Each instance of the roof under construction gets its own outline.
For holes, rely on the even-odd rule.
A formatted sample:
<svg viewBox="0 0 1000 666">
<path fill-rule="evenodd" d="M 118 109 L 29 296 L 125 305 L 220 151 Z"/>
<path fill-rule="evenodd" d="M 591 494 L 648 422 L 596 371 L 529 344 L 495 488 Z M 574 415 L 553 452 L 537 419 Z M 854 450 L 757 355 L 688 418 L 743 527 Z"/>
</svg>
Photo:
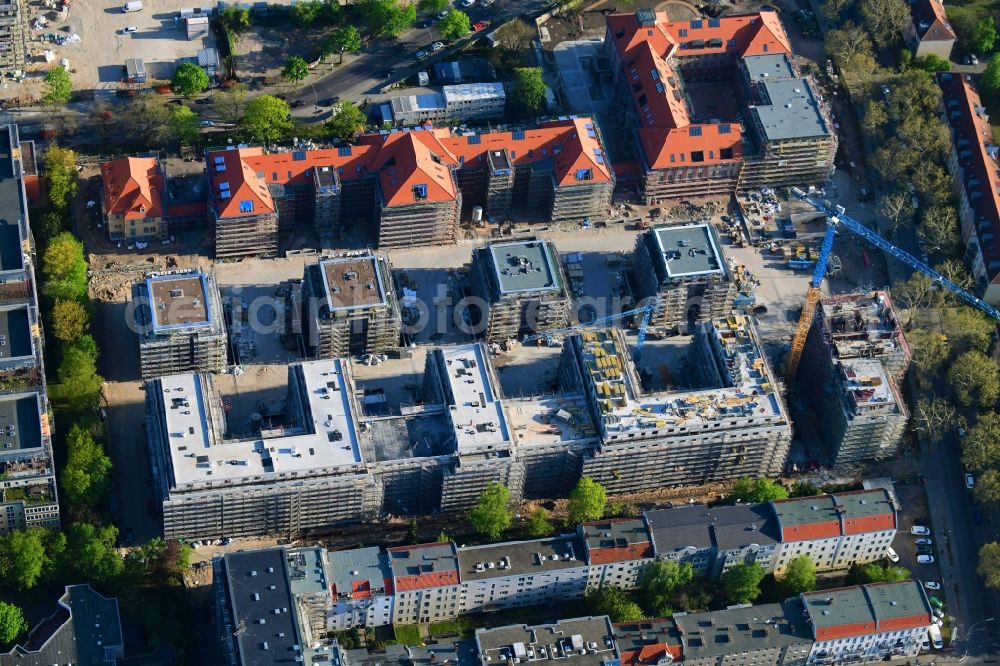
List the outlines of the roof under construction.
<svg viewBox="0 0 1000 666">
<path fill-rule="evenodd" d="M 552 245 L 545 241 L 533 240 L 491 244 L 490 249 L 494 270 L 502 295 L 526 292 L 555 290 L 560 288 L 556 253 Z"/>
<path fill-rule="evenodd" d="M 324 260 L 320 264 L 328 306 L 331 312 L 382 306 L 386 305 L 386 291 L 378 260 L 372 254 L 358 257 L 348 257 Z"/>
<path fill-rule="evenodd" d="M 832 346 L 836 358 L 853 358 L 891 353 L 901 346 L 905 348 L 906 344 L 899 322 L 886 292 L 878 291 L 862 294 L 848 294 L 826 297 L 821 300 L 818 310 L 818 316 L 824 335 Z"/>
</svg>

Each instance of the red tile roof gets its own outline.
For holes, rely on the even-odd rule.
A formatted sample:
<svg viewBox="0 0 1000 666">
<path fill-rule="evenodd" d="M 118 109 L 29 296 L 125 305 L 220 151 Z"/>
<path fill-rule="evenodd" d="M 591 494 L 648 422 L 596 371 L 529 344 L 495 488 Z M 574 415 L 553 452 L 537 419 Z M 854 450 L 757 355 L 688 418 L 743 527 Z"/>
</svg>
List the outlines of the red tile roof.
<svg viewBox="0 0 1000 666">
<path fill-rule="evenodd" d="M 650 558 L 654 556 L 653 548 L 651 543 L 646 542 L 644 543 L 636 543 L 621 547 L 591 548 L 589 552 L 591 564 L 600 564 Z"/>
<path fill-rule="evenodd" d="M 164 184 L 164 179 L 155 157 L 144 158 L 130 157 L 101 163 L 105 206 L 108 213 L 121 216 L 125 219 L 137 219 L 163 217 L 162 199 Z"/>
<path fill-rule="evenodd" d="M 254 147 L 218 151 L 208 153 L 206 161 L 211 190 L 209 196 L 219 218 L 236 217 L 274 213 L 275 209 L 273 199 L 264 178 L 250 163 L 252 158 L 262 156 L 263 152 L 261 148 Z"/>
<path fill-rule="evenodd" d="M 911 6 L 911 16 L 920 41 L 953 41 L 957 39 L 956 34 L 947 18 L 946 12 L 943 3 L 938 0 L 916 0 Z"/>
</svg>

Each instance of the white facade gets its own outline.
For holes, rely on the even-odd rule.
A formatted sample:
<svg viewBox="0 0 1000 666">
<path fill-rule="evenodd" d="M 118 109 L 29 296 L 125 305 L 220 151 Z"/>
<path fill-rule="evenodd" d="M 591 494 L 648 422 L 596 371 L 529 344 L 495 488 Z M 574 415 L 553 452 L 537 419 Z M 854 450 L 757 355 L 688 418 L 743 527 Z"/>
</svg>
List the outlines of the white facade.
<svg viewBox="0 0 1000 666">
<path fill-rule="evenodd" d="M 879 632 L 872 634 L 815 642 L 809 655 L 807 665 L 830 665 L 846 663 L 856 663 L 880 659 L 886 655 L 890 655 L 894 658 L 918 656 L 922 641 L 926 639 L 928 626 L 921 626 L 902 630 Z"/>
</svg>

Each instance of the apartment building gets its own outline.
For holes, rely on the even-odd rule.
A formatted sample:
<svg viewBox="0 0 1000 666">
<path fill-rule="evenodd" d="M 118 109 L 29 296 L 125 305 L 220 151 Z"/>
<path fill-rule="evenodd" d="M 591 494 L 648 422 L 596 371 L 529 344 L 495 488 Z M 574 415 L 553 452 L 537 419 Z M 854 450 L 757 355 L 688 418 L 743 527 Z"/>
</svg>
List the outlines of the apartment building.
<svg viewBox="0 0 1000 666">
<path fill-rule="evenodd" d="M 343 551 L 324 551 L 325 567 L 329 577 L 332 602 L 328 625 L 333 630 L 342 630 L 360 626 L 382 626 L 391 623 L 393 588 L 388 555 L 375 546 Z"/>
<path fill-rule="evenodd" d="M 440 93 L 428 93 L 390 98 L 392 118 L 396 125 L 413 126 L 428 123 L 495 118 L 500 118 L 504 112 L 506 96 L 502 83 L 468 83 L 457 85 L 445 85 Z"/>
<path fill-rule="evenodd" d="M 473 251 L 470 281 L 471 290 L 480 300 L 482 311 L 481 331 L 487 340 L 505 340 L 569 326 L 570 297 L 565 276 L 556 248 L 550 241 L 528 240 L 491 243 Z"/>
<path fill-rule="evenodd" d="M 643 567 L 654 558 L 653 541 L 649 525 L 644 518 L 609 519 L 584 523 L 577 526 L 576 534 L 583 546 L 586 561 L 590 564 L 586 589 L 591 590 L 607 585 L 629 589 L 638 586 Z"/>
<path fill-rule="evenodd" d="M 655 298 L 656 308 L 650 319 L 650 325 L 686 331 L 689 323 L 722 317 L 732 311 L 737 289 L 715 230 L 708 224 L 689 224 L 678 226 L 665 226 L 655 227 L 638 236 L 633 256 L 636 293 L 642 303 Z"/>
<path fill-rule="evenodd" d="M 26 46 L 24 28 L 27 20 L 22 14 L 20 0 L 0 0 L 0 72 L 6 75 L 13 76 L 23 73 L 26 61 Z"/>
<path fill-rule="evenodd" d="M 567 338 L 563 354 L 562 375 L 565 388 L 584 392 L 600 437 L 600 445 L 583 460 L 582 473 L 601 483 L 611 493 L 624 493 L 675 485 L 712 482 L 742 477 L 777 476 L 785 465 L 791 434 L 790 420 L 750 319 L 734 316 L 698 325 L 687 355 L 692 377 L 699 380 L 696 389 L 644 391 L 619 329 L 597 331 Z"/>
<path fill-rule="evenodd" d="M 307 351 L 312 356 L 320 358 L 346 357 L 368 353 L 385 353 L 399 348 L 401 317 L 392 282 L 389 264 L 386 257 L 364 253 L 325 259 L 305 267 L 302 290 Z"/>
<path fill-rule="evenodd" d="M 241 147 L 218 151 L 209 151 L 205 157 L 209 183 L 208 200 L 208 211 L 214 228 L 215 258 L 223 259 L 247 256 L 275 256 L 278 248 L 278 230 L 279 212 L 273 195 L 266 180 L 266 173 L 257 172 L 248 162 L 247 158 L 263 156 L 261 148 Z"/>
<path fill-rule="evenodd" d="M 735 118 L 708 117 L 691 103 L 685 82 L 719 82 L 720 88 L 733 87 L 733 78 L 739 78 L 741 61 L 758 56 L 791 55 L 791 45 L 776 12 L 768 11 L 686 21 L 670 21 L 666 13 L 646 9 L 630 14 L 608 14 L 604 48 L 612 65 L 617 93 L 633 128 L 642 191 L 648 205 L 681 198 L 721 195 L 774 182 L 808 184 L 826 181 L 832 171 L 836 140 L 824 103 L 810 79 L 799 77 L 788 59 L 788 72 L 757 86 L 743 85 L 746 94 L 739 101 L 744 125 Z"/>
<path fill-rule="evenodd" d="M 164 197 L 165 179 L 156 157 L 128 157 L 101 163 L 102 189 L 102 211 L 111 240 L 121 240 L 134 241 L 161 237 L 165 231 L 164 219 L 165 215 Z"/>
<path fill-rule="evenodd" d="M 956 34 L 948 19 L 946 10 L 942 0 L 917 0 L 910 5 L 911 18 L 904 29 L 904 38 L 907 44 L 914 52 L 914 57 L 919 58 L 933 54 L 945 60 L 949 60 L 957 38 Z"/>
<path fill-rule="evenodd" d="M 26 174 L 37 174 L 32 143 L 21 143 L 16 124 L 0 127 L 0 534 L 30 527 L 60 527 L 59 510 L 52 442 L 53 420 L 50 413 L 45 382 L 41 320 L 39 313 L 34 270 L 34 248 L 30 232 L 24 179 Z"/>
<path fill-rule="evenodd" d="M 228 364 L 228 345 L 219 292 L 213 274 L 193 270 L 149 275 L 143 280 L 133 284 L 130 308 L 133 313 L 138 342 L 141 372 L 143 379 L 188 372 L 223 372 Z"/>
<path fill-rule="evenodd" d="M 948 169 L 953 178 L 958 205 L 962 239 L 967 249 L 965 258 L 976 280 L 976 291 L 982 299 L 993 305 L 1000 305 L 1000 175 L 996 160 L 1000 149 L 994 141 L 988 117 L 978 92 L 971 81 L 962 76 L 943 73 L 937 78 L 942 91 L 942 120 L 950 127 L 952 140 L 947 162 Z M 936 0 L 928 0 L 933 4 L 937 4 Z"/>
</svg>

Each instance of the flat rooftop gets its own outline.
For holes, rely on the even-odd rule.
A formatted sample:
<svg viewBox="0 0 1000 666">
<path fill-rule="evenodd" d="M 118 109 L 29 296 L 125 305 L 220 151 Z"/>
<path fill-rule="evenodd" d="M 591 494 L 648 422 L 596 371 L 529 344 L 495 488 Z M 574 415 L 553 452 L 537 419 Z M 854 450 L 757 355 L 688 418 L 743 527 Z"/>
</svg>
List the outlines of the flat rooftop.
<svg viewBox="0 0 1000 666">
<path fill-rule="evenodd" d="M 724 655 L 730 655 L 769 649 L 780 649 L 798 645 L 804 647 L 808 653 L 813 641 L 809 625 L 803 618 L 802 603 L 797 599 L 790 599 L 780 603 L 766 604 L 679 616 L 675 615 L 674 620 L 682 633 L 684 660 L 693 660 Z"/>
<path fill-rule="evenodd" d="M 153 330 L 160 331 L 211 326 L 213 314 L 210 307 L 208 277 L 203 273 L 155 276 L 147 278 L 145 282 Z"/>
<path fill-rule="evenodd" d="M 41 448 L 43 444 L 42 419 L 48 417 L 43 410 L 39 394 L 32 392 L 0 397 L 0 454 L 23 450 Z"/>
<path fill-rule="evenodd" d="M 24 304 L 0 309 L 0 360 L 28 357 L 33 355 L 31 328 L 28 305 Z"/>
<path fill-rule="evenodd" d="M 378 547 L 367 547 L 341 551 L 327 551 L 330 576 L 330 591 L 334 598 L 350 598 L 355 599 L 366 598 L 376 593 L 385 592 L 385 581 L 391 574 L 387 561 Z"/>
<path fill-rule="evenodd" d="M 743 57 L 742 61 L 749 75 L 750 81 L 759 82 L 774 79 L 791 78 L 796 75 L 786 54 L 770 54 Z"/>
<path fill-rule="evenodd" d="M 842 638 L 869 633 L 871 625 L 892 620 L 891 627 L 893 631 L 929 625 L 931 616 L 930 606 L 919 581 L 908 580 L 903 582 L 877 584 L 818 591 L 802 594 L 810 621 L 817 631 L 817 640 L 829 637 Z"/>
<path fill-rule="evenodd" d="M 568 442 L 585 442 L 596 439 L 598 435 L 583 395 L 575 394 L 554 394 L 556 395 L 534 396 L 523 399 L 509 399 L 505 401 L 505 411 L 511 431 L 513 440 L 518 446 L 542 446 Z"/>
<path fill-rule="evenodd" d="M 234 631 L 238 636 L 240 666 L 269 666 L 284 662 L 292 663 L 301 643 L 295 618 L 296 611 L 286 568 L 285 553 L 282 547 L 225 554 L 225 563 L 227 583 L 234 621 L 241 632 Z"/>
<path fill-rule="evenodd" d="M 455 403 L 448 407 L 459 452 L 472 447 L 489 447 L 503 444 L 510 440 L 508 423 L 489 369 L 485 348 L 481 343 L 443 347 L 436 350 L 443 357 L 447 382 Z"/>
<path fill-rule="evenodd" d="M 0 272 L 6 271 L 21 270 L 24 266 L 21 242 L 22 234 L 20 224 L 27 224 L 26 204 L 22 184 L 22 176 L 16 136 L 17 130 L 15 125 L 0 126 Z"/>
<path fill-rule="evenodd" d="M 570 535 L 564 535 L 558 537 L 528 541 L 499 543 L 482 546 L 468 547 L 457 549 L 462 581 L 467 581 L 526 574 L 539 574 L 577 567 L 586 566 L 584 551 L 578 537 Z"/>
<path fill-rule="evenodd" d="M 704 224 L 691 224 L 682 226 L 658 227 L 650 230 L 665 264 L 668 278 L 679 278 L 712 274 L 725 274 L 724 258 L 710 227 Z"/>
<path fill-rule="evenodd" d="M 614 633 L 607 616 L 566 619 L 549 624 L 531 625 L 514 625 L 489 629 L 477 629 L 475 636 L 480 653 L 488 654 L 488 662 L 492 664 L 513 663 L 515 659 L 522 662 L 551 659 L 562 659 L 572 655 L 572 663 L 588 666 L 600 666 L 617 661 L 619 655 L 613 639 Z"/>
<path fill-rule="evenodd" d="M 839 360 L 842 382 L 844 390 L 851 403 L 859 408 L 886 406 L 895 404 L 895 398 L 890 386 L 888 377 L 882 365 L 878 360 L 867 358 L 848 358 Z"/>
<path fill-rule="evenodd" d="M 328 306 L 331 312 L 345 311 L 363 308 L 385 306 L 387 302 L 385 281 L 377 258 L 371 254 L 366 256 L 336 258 L 323 260 L 319 263 Z"/>
<path fill-rule="evenodd" d="M 231 483 L 235 481 L 253 482 L 254 478 L 268 475 L 270 481 L 282 480 L 296 472 L 299 478 L 336 473 L 361 462 L 355 418 L 351 405 L 351 388 L 345 377 L 345 362 L 338 358 L 291 365 L 291 372 L 301 372 L 301 390 L 308 407 L 305 422 L 278 432 L 270 432 L 268 437 L 219 441 L 214 434 L 213 421 L 224 417 L 208 375 L 186 374 L 161 378 L 171 460 L 175 486 Z"/>
<path fill-rule="evenodd" d="M 451 427 L 444 412 L 423 412 L 413 415 L 383 417 L 369 420 L 365 430 L 359 434 L 359 438 L 363 460 L 370 462 L 384 462 L 451 454 L 447 444 Z"/>
<path fill-rule="evenodd" d="M 830 130 L 820 111 L 818 102 L 807 79 L 797 77 L 796 79 L 768 80 L 762 84 L 770 104 L 760 103 L 751 108 L 751 112 L 757 117 L 768 140 L 777 141 L 830 136 Z"/>
<path fill-rule="evenodd" d="M 649 525 L 656 552 L 665 553 L 676 552 L 691 548 L 698 550 L 711 548 L 728 549 L 740 548 L 753 544 L 764 546 L 780 542 L 780 531 L 772 510 L 768 504 L 707 507 L 703 505 L 689 505 L 649 511 L 644 514 Z"/>
<path fill-rule="evenodd" d="M 558 267 L 558 255 L 553 245 L 547 241 L 531 240 L 489 244 L 489 250 L 493 263 L 493 267 L 501 295 L 543 291 L 561 290 Z"/>
<path fill-rule="evenodd" d="M 304 547 L 286 551 L 286 560 L 289 572 L 289 582 L 291 591 L 294 596 L 302 595 L 327 594 L 328 588 L 328 577 L 324 557 L 325 548 L 319 547 Z"/>
</svg>

